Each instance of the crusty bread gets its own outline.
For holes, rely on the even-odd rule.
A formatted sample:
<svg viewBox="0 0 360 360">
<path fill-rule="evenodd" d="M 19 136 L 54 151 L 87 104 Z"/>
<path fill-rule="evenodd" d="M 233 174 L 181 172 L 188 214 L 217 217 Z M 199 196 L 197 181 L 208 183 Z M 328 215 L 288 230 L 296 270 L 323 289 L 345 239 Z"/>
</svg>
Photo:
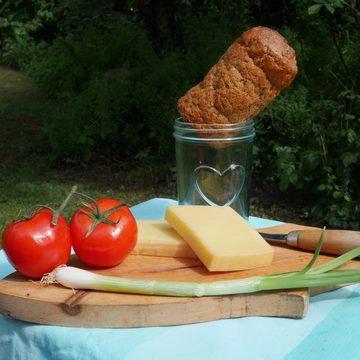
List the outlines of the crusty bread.
<svg viewBox="0 0 360 360">
<path fill-rule="evenodd" d="M 254 27 L 241 35 L 228 49 L 220 59 L 217 64 L 212 67 L 201 83 L 190 89 L 178 102 L 178 110 L 183 120 L 190 123 L 200 124 L 231 123 L 244 123 L 252 119 L 278 95 L 280 91 L 290 85 L 297 73 L 297 69 L 295 52 L 288 44 L 285 38 L 275 31 L 265 27 Z"/>
</svg>

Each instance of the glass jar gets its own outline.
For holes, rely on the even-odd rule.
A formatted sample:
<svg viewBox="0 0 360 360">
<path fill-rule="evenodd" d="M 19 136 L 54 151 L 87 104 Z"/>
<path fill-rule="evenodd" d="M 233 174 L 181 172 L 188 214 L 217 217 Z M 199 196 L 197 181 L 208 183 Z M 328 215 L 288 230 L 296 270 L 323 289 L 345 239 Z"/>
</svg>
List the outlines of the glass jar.
<svg viewBox="0 0 360 360">
<path fill-rule="evenodd" d="M 247 220 L 249 215 L 249 194 L 251 179 L 253 142 L 255 135 L 254 121 L 238 124 L 191 124 L 184 122 L 180 118 L 175 121 L 173 134 L 175 138 L 178 200 L 180 205 L 195 205 L 230 206 Z"/>
</svg>

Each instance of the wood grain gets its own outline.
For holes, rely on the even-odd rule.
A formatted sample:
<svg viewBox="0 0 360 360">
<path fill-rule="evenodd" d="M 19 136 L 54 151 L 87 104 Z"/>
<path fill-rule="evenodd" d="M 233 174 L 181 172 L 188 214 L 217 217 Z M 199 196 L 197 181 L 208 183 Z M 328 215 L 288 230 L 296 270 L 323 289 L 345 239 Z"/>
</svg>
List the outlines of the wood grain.
<svg viewBox="0 0 360 360">
<path fill-rule="evenodd" d="M 101 327 L 105 328 L 157 326 L 183 324 L 246 316 L 270 316 L 300 318 L 306 315 L 309 297 L 308 289 L 290 291 L 263 292 L 254 294 L 196 298 L 191 298 L 122 294 L 109 293 L 94 291 L 74 291 L 58 285 L 40 286 L 39 282 L 29 281 L 16 272 L 0 281 L 0 313 L 8 317 L 36 323 L 78 327 Z M 131 255 L 119 266 L 104 270 L 90 269 L 102 274 L 159 280 L 210 281 L 245 278 L 258 275 L 267 275 L 290 271 L 299 270 L 305 266 L 312 257 L 312 253 L 291 248 L 274 246 L 275 254 L 273 263 L 267 267 L 244 271 L 221 273 L 209 273 L 198 259 Z M 262 230 L 276 232 L 285 232 L 303 227 L 291 224 Z M 315 264 L 320 264 L 334 257 L 321 254 Z M 86 268 L 74 255 L 69 263 L 75 266 Z M 360 268 L 360 263 L 356 260 L 349 263 L 352 268 Z M 330 288 L 321 288 L 322 293 Z"/>
</svg>

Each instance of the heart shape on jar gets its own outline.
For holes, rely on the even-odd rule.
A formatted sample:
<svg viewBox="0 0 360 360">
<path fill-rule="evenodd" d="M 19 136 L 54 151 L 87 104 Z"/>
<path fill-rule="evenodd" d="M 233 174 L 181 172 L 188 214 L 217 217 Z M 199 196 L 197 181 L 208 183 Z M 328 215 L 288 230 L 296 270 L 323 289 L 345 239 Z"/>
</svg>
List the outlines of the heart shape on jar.
<svg viewBox="0 0 360 360">
<path fill-rule="evenodd" d="M 195 178 L 195 187 L 202 198 L 208 205 L 213 206 L 223 207 L 232 205 L 234 201 L 238 198 L 245 182 L 245 170 L 242 165 L 232 164 L 223 171 L 206 165 L 201 165 L 196 168 L 193 173 Z"/>
</svg>

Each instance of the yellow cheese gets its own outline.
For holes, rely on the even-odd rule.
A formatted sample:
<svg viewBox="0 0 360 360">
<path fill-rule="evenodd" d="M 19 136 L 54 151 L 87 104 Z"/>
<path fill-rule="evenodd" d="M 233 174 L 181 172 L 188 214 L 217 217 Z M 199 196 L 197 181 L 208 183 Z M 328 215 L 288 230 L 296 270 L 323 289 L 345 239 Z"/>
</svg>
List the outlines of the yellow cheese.
<svg viewBox="0 0 360 360">
<path fill-rule="evenodd" d="M 273 254 L 273 249 L 243 218 L 230 207 L 192 206 L 179 205 L 181 206 L 171 206 L 167 209 L 166 218 L 168 222 L 181 236 L 190 246 L 209 271 L 233 271 L 254 268 L 268 265 L 272 262 Z"/>
<path fill-rule="evenodd" d="M 132 253 L 136 255 L 145 255 L 171 257 L 180 257 L 195 258 L 197 257 L 189 246 L 167 222 L 163 220 L 137 220 L 138 230 L 138 238 L 137 243 Z"/>
</svg>

